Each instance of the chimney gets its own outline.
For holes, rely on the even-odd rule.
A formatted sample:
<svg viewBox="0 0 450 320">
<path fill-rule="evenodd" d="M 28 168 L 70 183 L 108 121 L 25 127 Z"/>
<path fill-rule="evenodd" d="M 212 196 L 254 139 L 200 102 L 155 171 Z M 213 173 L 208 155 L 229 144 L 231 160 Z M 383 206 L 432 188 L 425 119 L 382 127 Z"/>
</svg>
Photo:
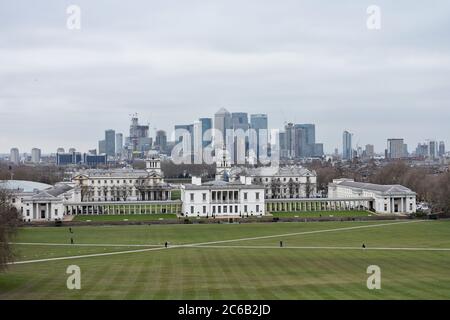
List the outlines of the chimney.
<svg viewBox="0 0 450 320">
<path fill-rule="evenodd" d="M 202 181 L 201 177 L 197 177 L 193 176 L 192 179 L 192 184 L 195 185 L 201 186 L 202 185 Z"/>
</svg>

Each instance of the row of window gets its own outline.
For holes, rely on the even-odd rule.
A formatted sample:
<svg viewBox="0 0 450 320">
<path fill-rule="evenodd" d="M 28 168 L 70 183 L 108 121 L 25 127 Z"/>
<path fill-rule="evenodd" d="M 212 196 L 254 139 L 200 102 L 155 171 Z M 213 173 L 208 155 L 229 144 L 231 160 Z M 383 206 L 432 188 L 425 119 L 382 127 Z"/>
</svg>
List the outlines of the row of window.
<svg viewBox="0 0 450 320">
<path fill-rule="evenodd" d="M 122 180 L 123 185 L 124 184 L 128 184 L 126 183 L 133 184 L 139 181 L 141 184 L 145 183 L 145 180 Z M 94 185 L 95 183 L 95 181 L 97 181 L 97 184 L 107 184 L 109 180 L 91 180 L 91 184 Z M 121 180 L 110 180 L 110 183 L 113 184 L 116 182 L 118 184 L 120 184 L 121 182 Z M 159 182 L 159 179 L 156 179 L 156 182 Z"/>
<path fill-rule="evenodd" d="M 219 205 L 217 206 L 213 205 L 212 208 L 212 214 L 231 213 L 236 213 L 236 214 L 240 213 L 239 211 L 239 207 L 236 205 Z M 207 213 L 207 206 L 202 206 L 202 213 L 205 214 Z M 195 210 L 194 206 L 190 206 L 190 212 L 191 214 L 195 214 Z M 248 213 L 248 209 L 247 205 L 243 205 L 244 213 Z M 256 213 L 260 213 L 260 206 L 256 204 L 255 210 L 256 208 Z M 198 215 L 201 212 L 197 212 Z"/>
<path fill-rule="evenodd" d="M 231 198 L 226 196 L 226 193 L 223 193 L 221 199 L 217 198 L 216 197 L 216 192 L 212 192 L 212 201 L 219 200 L 228 200 Z M 207 193 L 202 193 L 202 199 L 203 201 L 207 201 Z M 238 200 L 238 191 L 234 191 L 234 197 L 232 197 L 236 200 Z M 244 200 L 248 200 L 248 193 L 246 192 L 243 193 Z M 260 193 L 258 192 L 255 193 L 256 200 L 259 200 L 260 198 Z M 194 193 L 190 193 L 190 201 L 194 201 Z"/>
</svg>

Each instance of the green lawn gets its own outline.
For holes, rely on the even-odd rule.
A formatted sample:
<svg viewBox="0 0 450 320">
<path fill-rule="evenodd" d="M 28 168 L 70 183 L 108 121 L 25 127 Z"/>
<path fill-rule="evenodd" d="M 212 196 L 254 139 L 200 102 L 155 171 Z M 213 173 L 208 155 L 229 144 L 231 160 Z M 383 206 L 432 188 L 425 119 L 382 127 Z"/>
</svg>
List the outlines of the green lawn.
<svg viewBox="0 0 450 320">
<path fill-rule="evenodd" d="M 450 299 L 450 251 L 420 251 L 413 248 L 450 248 L 450 221 L 373 221 L 367 222 L 266 223 L 242 224 L 170 225 L 72 227 L 73 234 L 65 227 L 36 227 L 19 229 L 14 245 L 17 261 L 132 250 L 151 249 L 151 251 L 66 260 L 50 261 L 10 266 L 7 272 L 0 274 L 0 299 Z M 68 290 L 66 286 L 66 267 L 73 264 L 79 265 L 82 275 L 82 290 Z M 368 265 L 377 265 L 381 267 L 382 290 L 368 290 L 366 286 Z M 204 244 L 196 247 L 174 247 L 178 244 Z M 162 246 L 167 240 L 171 244 L 167 250 Z M 99 246 L 81 246 L 80 244 L 95 244 Z M 70 245 L 70 238 L 74 239 L 75 245 Z M 278 247 L 281 239 L 285 247 Z M 41 243 L 62 244 L 50 246 Z M 367 249 L 360 248 L 363 242 Z"/>
<path fill-rule="evenodd" d="M 319 211 L 297 212 L 275 212 L 271 214 L 275 217 L 298 217 L 302 218 L 327 217 L 333 216 L 334 217 L 356 217 L 374 215 L 374 214 L 368 211 L 364 210 L 356 210 L 352 211 Z"/>
<path fill-rule="evenodd" d="M 135 214 L 131 215 L 76 215 L 73 221 L 127 221 L 146 221 L 166 219 L 175 219 L 177 218 L 176 214 Z"/>
</svg>

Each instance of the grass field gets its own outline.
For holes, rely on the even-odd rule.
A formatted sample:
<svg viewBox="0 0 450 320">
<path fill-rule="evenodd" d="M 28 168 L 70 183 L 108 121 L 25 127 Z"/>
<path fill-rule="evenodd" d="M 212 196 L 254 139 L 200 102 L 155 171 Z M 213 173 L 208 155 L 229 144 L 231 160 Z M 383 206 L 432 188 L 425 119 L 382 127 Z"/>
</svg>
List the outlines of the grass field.
<svg viewBox="0 0 450 320">
<path fill-rule="evenodd" d="M 271 214 L 275 217 L 298 217 L 302 218 L 302 217 L 306 218 L 325 217 L 357 217 L 373 215 L 371 212 L 363 210 L 353 210 L 351 211 L 325 211 L 291 212 L 275 212 Z"/>
<path fill-rule="evenodd" d="M 177 219 L 176 214 L 133 214 L 129 215 L 79 215 L 75 216 L 73 221 L 147 221 L 158 220 Z"/>
<path fill-rule="evenodd" d="M 21 229 L 15 240 L 16 262 L 28 261 L 30 263 L 10 265 L 7 272 L 0 274 L 0 299 L 450 299 L 450 221 L 432 221 L 404 220 L 399 221 L 288 223 L 123 226 L 73 227 L 73 234 L 64 227 L 38 227 Z M 369 265 L 377 265 L 381 268 L 382 290 L 369 290 L 366 286 L 367 275 L 366 270 Z M 68 290 L 66 268 L 73 263 L 81 268 L 81 290 Z M 84 255 L 95 255 L 73 259 L 64 259 Z M 170 244 L 166 250 L 163 245 L 167 240 Z M 69 244 L 71 236 L 75 242 L 74 246 Z M 284 247 L 278 247 L 282 239 Z M 367 249 L 360 248 L 363 242 Z"/>
</svg>

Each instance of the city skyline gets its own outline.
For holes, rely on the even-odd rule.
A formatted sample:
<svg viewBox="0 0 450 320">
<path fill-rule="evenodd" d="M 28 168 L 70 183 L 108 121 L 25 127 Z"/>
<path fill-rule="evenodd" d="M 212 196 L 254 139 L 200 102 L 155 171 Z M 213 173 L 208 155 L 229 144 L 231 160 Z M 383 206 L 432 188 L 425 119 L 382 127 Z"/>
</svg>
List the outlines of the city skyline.
<svg viewBox="0 0 450 320">
<path fill-rule="evenodd" d="M 272 2 L 249 1 L 244 4 L 236 1 L 221 1 L 206 4 L 198 0 L 174 6 L 161 1 L 137 1 L 134 6 L 113 0 L 106 9 L 103 4 L 82 0 L 77 2 L 81 10 L 81 30 L 70 30 L 66 27 L 67 3 L 43 1 L 31 11 L 27 1 L 18 1 L 0 3 L 0 18 L 4 27 L 0 32 L 4 44 L 0 49 L 0 117 L 2 124 L 0 139 L 0 152 L 7 154 L 12 146 L 28 152 L 36 146 L 46 153 L 61 146 L 85 150 L 94 149 L 107 128 L 126 133 L 130 113 L 138 112 L 142 123 L 150 122 L 150 133 L 154 138 L 156 130 L 164 130 L 170 135 L 174 124 L 192 122 L 199 117 L 210 116 L 223 106 L 231 112 L 244 110 L 250 114 L 265 113 L 269 115 L 269 128 L 283 128 L 285 123 L 314 123 L 317 127 L 317 140 L 324 143 L 325 152 L 330 153 L 337 147 L 341 149 L 342 132 L 347 129 L 354 134 L 353 145 L 373 144 L 377 153 L 386 148 L 386 138 L 401 137 L 412 148 L 427 139 L 450 142 L 448 126 L 450 93 L 449 22 L 450 5 L 444 1 L 436 1 L 434 6 L 424 7 L 418 3 L 378 1 L 382 14 L 381 30 L 367 30 L 367 4 L 337 3 L 318 1 L 288 1 L 282 6 Z"/>
</svg>

